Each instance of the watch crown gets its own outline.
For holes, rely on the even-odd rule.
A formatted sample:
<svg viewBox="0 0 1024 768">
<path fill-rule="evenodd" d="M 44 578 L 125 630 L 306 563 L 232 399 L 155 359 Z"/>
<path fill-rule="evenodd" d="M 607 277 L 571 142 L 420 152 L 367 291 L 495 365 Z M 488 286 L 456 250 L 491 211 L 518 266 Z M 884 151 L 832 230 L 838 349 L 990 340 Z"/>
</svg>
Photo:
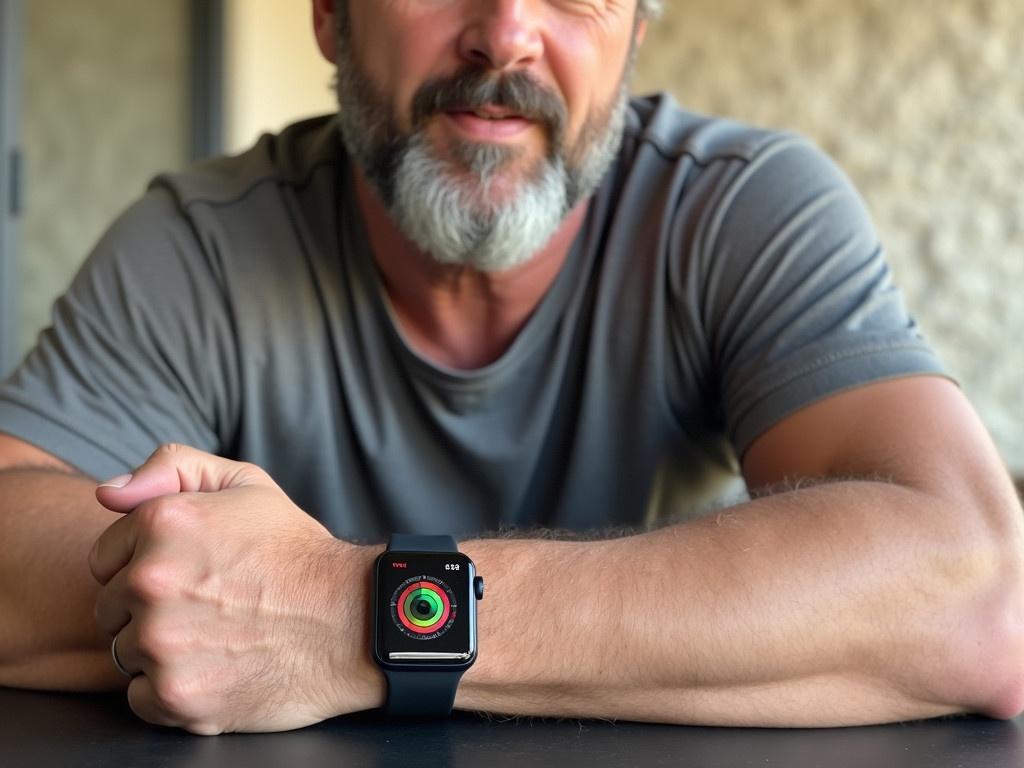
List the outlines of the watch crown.
<svg viewBox="0 0 1024 768">
<path fill-rule="evenodd" d="M 477 600 L 482 600 L 484 595 L 484 584 L 483 577 L 477 575 L 474 579 L 474 585 L 473 583 L 474 591 Z"/>
</svg>

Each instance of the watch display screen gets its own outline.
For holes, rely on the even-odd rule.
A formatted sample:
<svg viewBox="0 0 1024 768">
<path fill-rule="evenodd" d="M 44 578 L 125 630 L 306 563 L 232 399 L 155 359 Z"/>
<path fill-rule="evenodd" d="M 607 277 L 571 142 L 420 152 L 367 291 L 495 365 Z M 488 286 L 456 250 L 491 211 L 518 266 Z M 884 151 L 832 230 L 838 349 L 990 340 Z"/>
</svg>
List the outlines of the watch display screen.
<svg viewBox="0 0 1024 768">
<path fill-rule="evenodd" d="M 378 558 L 376 572 L 376 652 L 379 660 L 392 664 L 466 665 L 471 661 L 475 652 L 472 642 L 471 624 L 475 618 L 475 599 L 472 588 L 475 571 L 472 561 L 461 553 L 423 553 L 385 552 Z"/>
</svg>

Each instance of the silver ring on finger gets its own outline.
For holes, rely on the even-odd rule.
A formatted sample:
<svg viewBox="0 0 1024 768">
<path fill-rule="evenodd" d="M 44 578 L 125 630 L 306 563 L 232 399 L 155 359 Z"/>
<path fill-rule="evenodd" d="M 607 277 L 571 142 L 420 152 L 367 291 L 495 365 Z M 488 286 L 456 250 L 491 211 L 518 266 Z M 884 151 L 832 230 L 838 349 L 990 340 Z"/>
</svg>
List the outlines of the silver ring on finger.
<svg viewBox="0 0 1024 768">
<path fill-rule="evenodd" d="M 113 636 L 111 647 L 111 654 L 115 667 L 120 673 L 129 678 L 133 678 L 135 676 L 123 666 L 117 654 L 116 644 L 119 632 Z"/>
</svg>

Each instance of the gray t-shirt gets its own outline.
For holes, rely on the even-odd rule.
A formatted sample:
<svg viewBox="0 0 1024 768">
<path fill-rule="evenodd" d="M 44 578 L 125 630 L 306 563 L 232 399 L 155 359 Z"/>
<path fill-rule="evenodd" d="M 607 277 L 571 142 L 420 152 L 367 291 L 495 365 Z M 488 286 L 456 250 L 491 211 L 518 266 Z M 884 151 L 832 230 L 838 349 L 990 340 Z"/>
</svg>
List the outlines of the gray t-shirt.
<svg viewBox="0 0 1024 768">
<path fill-rule="evenodd" d="M 825 156 L 799 137 L 687 113 L 665 96 L 633 100 L 620 156 L 592 201 L 588 217 L 558 277 L 510 348 L 494 363 L 477 370 L 450 370 L 421 357 L 404 342 L 382 288 L 352 191 L 351 173 L 333 121 L 327 117 L 297 123 L 244 153 L 157 178 L 143 198 L 112 224 L 54 310 L 53 325 L 0 391 L 0 428 L 54 453 L 97 479 L 129 471 L 162 442 L 179 442 L 263 466 L 298 504 L 343 538 L 377 542 L 393 531 L 468 535 L 507 526 L 540 526 L 578 530 L 651 524 L 659 515 L 695 509 L 756 437 L 795 409 L 862 383 L 915 373 L 941 373 L 940 365 L 905 310 L 864 207 L 847 180 Z"/>
</svg>

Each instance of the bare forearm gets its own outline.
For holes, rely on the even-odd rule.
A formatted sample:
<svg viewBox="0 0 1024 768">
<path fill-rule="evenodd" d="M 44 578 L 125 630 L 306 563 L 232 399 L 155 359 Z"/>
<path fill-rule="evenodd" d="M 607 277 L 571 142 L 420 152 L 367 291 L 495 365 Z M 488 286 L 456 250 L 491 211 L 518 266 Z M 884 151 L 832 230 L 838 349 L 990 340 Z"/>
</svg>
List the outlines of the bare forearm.
<svg viewBox="0 0 1024 768">
<path fill-rule="evenodd" d="M 94 499 L 94 483 L 88 479 L 53 471 L 20 470 L 0 472 L 0 541 L 5 542 L 0 551 L 0 685 L 65 690 L 102 689 L 125 685 L 110 663 L 109 639 L 96 625 L 93 608 L 99 586 L 88 571 L 87 556 L 94 541 L 117 516 L 99 506 Z"/>
<path fill-rule="evenodd" d="M 832 725 L 893 721 L 992 708 L 999 695 L 977 681 L 977 670 L 1000 663 L 1020 610 L 1008 610 L 1008 585 L 1019 581 L 1015 563 L 996 558 L 989 525 L 966 523 L 971 515 L 906 488 L 879 483 L 853 482 L 824 485 L 761 499 L 702 520 L 633 537 L 594 542 L 523 540 L 466 541 L 462 545 L 488 579 L 489 594 L 479 607 L 480 659 L 462 680 L 458 707 L 511 713 L 731 725 Z M 1020 537 L 1017 525 L 1002 534 Z M 1020 676 L 1008 670 L 1008 686 Z"/>
</svg>

